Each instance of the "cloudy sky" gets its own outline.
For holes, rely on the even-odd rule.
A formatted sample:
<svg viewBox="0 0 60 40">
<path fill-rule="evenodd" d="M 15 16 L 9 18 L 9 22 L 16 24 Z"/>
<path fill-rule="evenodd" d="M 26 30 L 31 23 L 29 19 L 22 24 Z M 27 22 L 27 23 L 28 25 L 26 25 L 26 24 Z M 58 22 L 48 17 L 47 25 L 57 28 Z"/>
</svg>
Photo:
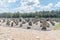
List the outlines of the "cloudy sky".
<svg viewBox="0 0 60 40">
<path fill-rule="evenodd" d="M 32 12 L 45 10 L 47 11 L 48 10 L 55 10 L 60 8 L 60 0 L 0 0 L 0 12 L 18 12 L 16 11 L 23 12 Z"/>
</svg>

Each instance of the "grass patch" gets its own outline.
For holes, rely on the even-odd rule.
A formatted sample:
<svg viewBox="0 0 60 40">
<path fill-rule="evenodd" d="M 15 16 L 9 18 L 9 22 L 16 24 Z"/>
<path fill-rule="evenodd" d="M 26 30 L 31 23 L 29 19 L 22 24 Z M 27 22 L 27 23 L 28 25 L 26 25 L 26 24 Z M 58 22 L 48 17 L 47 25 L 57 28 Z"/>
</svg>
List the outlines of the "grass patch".
<svg viewBox="0 0 60 40">
<path fill-rule="evenodd" d="M 60 21 L 54 28 L 54 30 L 60 30 Z"/>
</svg>

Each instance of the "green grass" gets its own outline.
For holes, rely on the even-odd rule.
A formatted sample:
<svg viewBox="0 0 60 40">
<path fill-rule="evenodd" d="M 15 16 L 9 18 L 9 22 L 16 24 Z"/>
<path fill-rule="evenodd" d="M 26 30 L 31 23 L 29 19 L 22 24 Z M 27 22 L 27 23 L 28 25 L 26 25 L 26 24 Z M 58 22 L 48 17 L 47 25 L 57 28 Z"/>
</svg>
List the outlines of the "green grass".
<svg viewBox="0 0 60 40">
<path fill-rule="evenodd" d="M 54 28 L 54 30 L 60 30 L 60 21 Z"/>
</svg>

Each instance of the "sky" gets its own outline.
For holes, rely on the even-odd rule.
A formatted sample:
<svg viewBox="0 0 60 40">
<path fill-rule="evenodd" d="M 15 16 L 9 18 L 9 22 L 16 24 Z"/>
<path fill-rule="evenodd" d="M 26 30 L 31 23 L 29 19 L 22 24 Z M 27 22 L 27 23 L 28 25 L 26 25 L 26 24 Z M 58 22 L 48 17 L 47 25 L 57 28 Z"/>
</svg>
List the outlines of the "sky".
<svg viewBox="0 0 60 40">
<path fill-rule="evenodd" d="M 60 0 L 0 0 L 0 12 L 18 12 L 16 11 L 23 12 L 30 12 L 43 11 L 43 10 L 48 11 L 60 9 Z"/>
</svg>

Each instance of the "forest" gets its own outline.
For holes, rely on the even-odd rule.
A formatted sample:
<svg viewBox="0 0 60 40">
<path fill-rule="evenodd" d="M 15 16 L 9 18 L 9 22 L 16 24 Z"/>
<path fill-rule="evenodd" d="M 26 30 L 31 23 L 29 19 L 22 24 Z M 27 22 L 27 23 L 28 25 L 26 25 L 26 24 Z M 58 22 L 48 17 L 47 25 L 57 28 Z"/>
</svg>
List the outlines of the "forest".
<svg viewBox="0 0 60 40">
<path fill-rule="evenodd" d="M 17 18 L 21 17 L 26 18 L 35 18 L 33 17 L 38 16 L 40 18 L 60 18 L 60 10 L 55 10 L 57 11 L 51 10 L 53 11 L 42 11 L 36 12 L 24 13 L 20 13 L 19 11 L 14 13 L 9 12 L 7 13 L 8 12 L 0 13 L 0 18 Z"/>
</svg>

